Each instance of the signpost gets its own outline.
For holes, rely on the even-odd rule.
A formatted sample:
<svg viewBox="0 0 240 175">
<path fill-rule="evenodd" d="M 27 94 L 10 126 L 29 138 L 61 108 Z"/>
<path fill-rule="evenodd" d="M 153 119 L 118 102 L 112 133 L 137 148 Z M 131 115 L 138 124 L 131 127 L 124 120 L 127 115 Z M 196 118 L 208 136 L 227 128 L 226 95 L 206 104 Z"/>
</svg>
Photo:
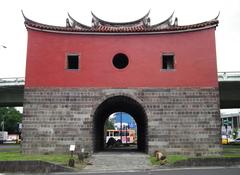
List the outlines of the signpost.
<svg viewBox="0 0 240 175">
<path fill-rule="evenodd" d="M 71 152 L 71 158 L 69 160 L 69 165 L 70 167 L 74 167 L 75 162 L 73 156 L 73 152 L 75 151 L 75 147 L 77 146 L 74 145 L 70 145 L 69 151 Z"/>
<path fill-rule="evenodd" d="M 228 126 L 228 125 L 232 125 L 232 121 L 227 119 L 228 118 L 224 119 L 223 120 L 223 125 Z"/>
</svg>

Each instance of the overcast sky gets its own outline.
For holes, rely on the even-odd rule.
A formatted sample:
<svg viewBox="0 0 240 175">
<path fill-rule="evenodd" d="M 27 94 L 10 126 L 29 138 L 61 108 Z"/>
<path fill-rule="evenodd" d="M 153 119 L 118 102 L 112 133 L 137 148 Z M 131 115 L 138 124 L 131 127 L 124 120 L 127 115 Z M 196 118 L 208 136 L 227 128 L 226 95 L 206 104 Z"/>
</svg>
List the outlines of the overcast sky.
<svg viewBox="0 0 240 175">
<path fill-rule="evenodd" d="M 65 26 L 65 22 L 68 12 L 76 19 L 84 24 L 91 25 L 91 10 L 99 17 L 107 21 L 120 22 L 130 21 L 141 18 L 143 16 L 151 9 L 150 17 L 151 19 L 151 24 L 157 23 L 162 21 L 169 17 L 172 12 L 175 11 L 175 17 L 178 17 L 179 25 L 191 24 L 201 22 L 212 19 L 217 16 L 217 15 L 220 10 L 219 25 L 216 31 L 217 59 L 218 65 L 218 71 L 240 71 L 240 57 L 237 50 L 240 49 L 240 0 L 198 0 L 200 1 L 186 0 L 116 0 L 1 0 L 0 5 L 0 20 L 1 24 L 0 31 L 0 45 L 6 46 L 7 48 L 0 47 L 0 78 L 7 77 L 25 77 L 26 48 L 27 46 L 27 33 L 21 12 L 21 8 L 27 17 L 33 20 L 44 23 L 54 25 Z"/>
</svg>

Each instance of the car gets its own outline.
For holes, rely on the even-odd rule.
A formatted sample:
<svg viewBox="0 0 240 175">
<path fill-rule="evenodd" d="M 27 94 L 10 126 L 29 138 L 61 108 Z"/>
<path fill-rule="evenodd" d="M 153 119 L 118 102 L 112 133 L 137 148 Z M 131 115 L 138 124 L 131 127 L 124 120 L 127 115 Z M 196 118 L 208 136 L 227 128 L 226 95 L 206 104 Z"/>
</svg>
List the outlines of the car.
<svg viewBox="0 0 240 175">
<path fill-rule="evenodd" d="M 228 139 L 226 138 L 222 138 L 221 144 L 225 145 L 228 144 Z"/>
<path fill-rule="evenodd" d="M 237 138 L 237 139 L 230 141 L 229 144 L 240 144 L 240 138 Z"/>
<path fill-rule="evenodd" d="M 17 139 L 16 142 L 17 144 L 21 144 L 21 139 Z"/>
<path fill-rule="evenodd" d="M 229 143 L 228 140 L 227 136 L 226 135 L 222 135 L 221 144 L 225 145 Z"/>
<path fill-rule="evenodd" d="M 16 142 L 16 140 L 8 139 L 7 140 L 3 142 L 6 144 L 15 144 Z"/>
</svg>

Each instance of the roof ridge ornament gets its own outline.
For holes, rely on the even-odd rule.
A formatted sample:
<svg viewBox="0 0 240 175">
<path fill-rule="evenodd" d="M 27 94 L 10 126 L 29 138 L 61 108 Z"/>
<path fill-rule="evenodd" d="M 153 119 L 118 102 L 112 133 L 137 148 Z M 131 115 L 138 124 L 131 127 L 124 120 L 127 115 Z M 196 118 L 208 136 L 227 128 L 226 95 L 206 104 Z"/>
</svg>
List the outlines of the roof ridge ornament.
<svg viewBox="0 0 240 175">
<path fill-rule="evenodd" d="M 72 27 L 70 23 L 68 18 L 66 18 L 66 27 Z"/>
<path fill-rule="evenodd" d="M 173 26 L 178 26 L 178 18 L 176 16 L 174 22 Z"/>
</svg>

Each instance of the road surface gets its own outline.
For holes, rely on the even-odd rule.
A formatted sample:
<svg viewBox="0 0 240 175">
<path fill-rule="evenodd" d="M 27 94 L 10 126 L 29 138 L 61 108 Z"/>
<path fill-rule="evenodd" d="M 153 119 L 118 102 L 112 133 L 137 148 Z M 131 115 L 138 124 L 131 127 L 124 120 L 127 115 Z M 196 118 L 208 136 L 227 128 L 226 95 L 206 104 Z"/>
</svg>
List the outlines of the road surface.
<svg viewBox="0 0 240 175">
<path fill-rule="evenodd" d="M 215 167 L 197 168 L 188 168 L 170 169 L 155 170 L 142 172 L 137 171 L 133 172 L 112 172 L 90 173 L 80 173 L 82 172 L 76 173 L 52 173 L 55 175 L 68 175 L 66 174 L 73 175 L 240 175 L 240 166 L 238 167 L 225 168 L 219 167 Z"/>
</svg>

